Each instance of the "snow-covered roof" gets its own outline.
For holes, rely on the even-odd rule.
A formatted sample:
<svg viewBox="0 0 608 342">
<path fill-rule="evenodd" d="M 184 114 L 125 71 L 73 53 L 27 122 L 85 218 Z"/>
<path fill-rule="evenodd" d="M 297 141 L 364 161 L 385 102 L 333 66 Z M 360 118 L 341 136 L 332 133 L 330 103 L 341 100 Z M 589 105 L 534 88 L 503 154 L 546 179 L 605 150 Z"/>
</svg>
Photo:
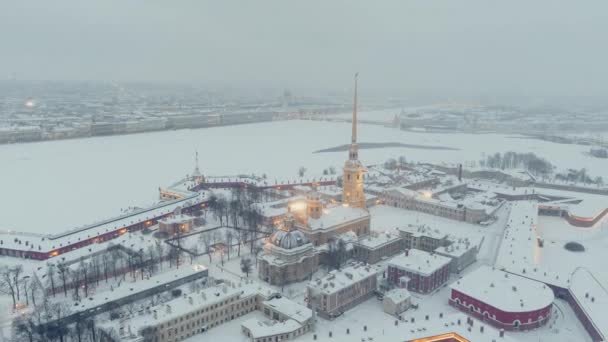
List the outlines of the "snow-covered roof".
<svg viewBox="0 0 608 342">
<path fill-rule="evenodd" d="M 403 288 L 395 288 L 385 293 L 384 296 L 385 299 L 389 299 L 394 303 L 400 303 L 408 300 L 412 297 L 410 293 L 407 289 Z"/>
<path fill-rule="evenodd" d="M 518 274 L 525 265 L 533 265 L 538 264 L 535 251 L 539 248 L 537 244 L 537 234 L 536 230 L 538 218 L 538 211 L 536 203 L 529 201 L 514 201 L 510 207 L 510 213 L 505 230 L 496 261 L 496 266 L 505 268 L 510 271 L 514 268 Z"/>
<path fill-rule="evenodd" d="M 115 231 L 138 223 L 145 222 L 157 217 L 173 213 L 175 209 L 198 204 L 204 202 L 208 197 L 208 192 L 192 193 L 186 197 L 160 203 L 151 207 L 137 210 L 121 216 L 112 218 L 96 223 L 66 231 L 62 233 L 53 235 L 47 235 L 13 232 L 15 231 L 0 232 L 0 238 L 2 241 L 1 248 L 13 249 L 27 251 L 40 252 L 44 253 L 86 240 L 106 233 Z"/>
<path fill-rule="evenodd" d="M 528 312 L 542 309 L 547 307 L 553 303 L 554 299 L 553 291 L 545 284 L 512 274 L 487 266 L 482 266 L 449 285 L 452 289 L 467 295 L 504 312 Z"/>
<path fill-rule="evenodd" d="M 312 316 L 312 310 L 291 300 L 284 297 L 277 298 L 276 297 L 269 300 L 263 302 L 263 305 L 269 307 L 294 320 L 299 323 L 303 324 L 309 320 Z"/>
<path fill-rule="evenodd" d="M 241 326 L 246 329 L 250 332 L 252 338 L 256 339 L 259 338 L 285 334 L 292 332 L 301 328 L 301 324 L 292 319 L 280 322 L 272 320 L 260 320 L 256 318 L 252 318 L 241 323 Z"/>
<path fill-rule="evenodd" d="M 308 283 L 308 287 L 314 290 L 328 295 L 339 291 L 363 280 L 372 277 L 376 277 L 379 271 L 377 267 L 373 265 L 355 264 L 338 270 L 334 270 L 322 278 L 311 281 Z"/>
<path fill-rule="evenodd" d="M 193 217 L 188 215 L 182 214 L 178 215 L 174 215 L 158 220 L 159 223 L 168 224 L 178 224 L 187 223 L 193 220 Z"/>
<path fill-rule="evenodd" d="M 309 216 L 307 226 L 312 230 L 321 230 L 330 228 L 339 225 L 350 223 L 354 221 L 362 220 L 370 217 L 369 213 L 366 209 L 337 205 L 338 206 L 329 207 L 323 210 L 323 213 L 318 220 Z"/>
<path fill-rule="evenodd" d="M 436 248 L 435 252 L 446 256 L 455 257 L 459 257 L 463 255 L 472 249 L 479 247 L 483 238 L 475 235 L 474 236 L 458 238 L 451 236 L 447 238 L 451 243 L 446 246 L 441 246 Z"/>
<path fill-rule="evenodd" d="M 603 335 L 604 339 L 608 338 L 608 289 L 589 271 L 583 268 L 578 268 L 572 275 L 570 282 L 570 290 L 577 303 L 581 306 L 583 310 L 590 319 L 595 328 Z"/>
<path fill-rule="evenodd" d="M 400 231 L 408 233 L 416 237 L 424 236 L 429 237 L 436 239 L 441 239 L 447 237 L 447 234 L 438 229 L 434 229 L 429 226 L 423 224 L 421 225 L 413 225 L 412 224 L 396 228 Z"/>
<path fill-rule="evenodd" d="M 138 331 L 148 326 L 154 326 L 171 320 L 184 315 L 190 312 L 219 303 L 233 297 L 245 298 L 258 295 L 261 295 L 267 298 L 276 292 L 258 284 L 250 283 L 248 284 L 238 284 L 232 287 L 228 284 L 224 284 L 220 286 L 213 286 L 203 289 L 198 292 L 189 293 L 152 307 L 140 314 L 129 317 L 124 324 L 129 326 L 136 331 Z"/>
<path fill-rule="evenodd" d="M 389 261 L 389 265 L 405 271 L 417 274 L 424 276 L 428 276 L 450 263 L 451 259 L 447 257 L 436 254 L 432 254 L 418 249 L 411 249 L 406 252 L 394 257 Z"/>
<path fill-rule="evenodd" d="M 373 232 L 370 234 L 362 237 L 358 239 L 357 244 L 370 248 L 376 248 L 399 239 L 401 239 L 401 237 L 389 231 L 384 232 L 378 232 L 380 233 Z"/>
</svg>

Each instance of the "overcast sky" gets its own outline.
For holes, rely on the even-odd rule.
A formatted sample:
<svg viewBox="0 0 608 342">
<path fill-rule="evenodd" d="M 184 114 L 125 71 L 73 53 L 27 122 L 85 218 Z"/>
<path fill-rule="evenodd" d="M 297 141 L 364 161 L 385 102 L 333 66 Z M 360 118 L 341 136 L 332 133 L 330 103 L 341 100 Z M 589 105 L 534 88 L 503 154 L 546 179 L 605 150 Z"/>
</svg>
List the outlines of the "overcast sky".
<svg viewBox="0 0 608 342">
<path fill-rule="evenodd" d="M 0 0 L 0 78 L 7 79 L 15 72 L 19 79 L 149 81 L 178 81 L 248 85 L 258 84 L 291 87 L 346 88 L 354 71 L 359 71 L 367 89 L 412 90 L 478 94 L 518 92 L 535 96 L 587 95 L 605 96 L 608 82 L 608 0 L 569 1 L 549 0 L 504 1 L 478 0 L 365 1 L 315 0 L 302 1 L 158 0 L 56 0 L 52 1 Z"/>
</svg>

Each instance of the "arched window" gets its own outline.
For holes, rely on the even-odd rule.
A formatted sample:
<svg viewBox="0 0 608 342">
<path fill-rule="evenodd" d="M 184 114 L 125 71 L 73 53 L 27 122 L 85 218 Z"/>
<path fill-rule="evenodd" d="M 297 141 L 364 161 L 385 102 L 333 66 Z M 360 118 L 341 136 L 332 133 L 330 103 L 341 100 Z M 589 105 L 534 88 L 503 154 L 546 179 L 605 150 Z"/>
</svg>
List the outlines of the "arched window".
<svg viewBox="0 0 608 342">
<path fill-rule="evenodd" d="M 519 320 L 515 320 L 513 323 L 513 326 L 517 328 L 518 327 L 522 324 L 521 323 Z"/>
</svg>

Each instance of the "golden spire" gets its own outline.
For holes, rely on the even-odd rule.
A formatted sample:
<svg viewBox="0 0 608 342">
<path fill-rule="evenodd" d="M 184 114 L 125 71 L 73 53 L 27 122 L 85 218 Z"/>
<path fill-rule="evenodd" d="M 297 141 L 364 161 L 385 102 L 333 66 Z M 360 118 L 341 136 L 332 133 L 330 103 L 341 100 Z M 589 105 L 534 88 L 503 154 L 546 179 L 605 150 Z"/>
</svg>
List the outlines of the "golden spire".
<svg viewBox="0 0 608 342">
<path fill-rule="evenodd" d="M 358 73 L 355 73 L 355 79 L 354 100 L 354 105 L 352 121 L 352 143 L 356 143 L 357 139 L 357 83 Z"/>
</svg>

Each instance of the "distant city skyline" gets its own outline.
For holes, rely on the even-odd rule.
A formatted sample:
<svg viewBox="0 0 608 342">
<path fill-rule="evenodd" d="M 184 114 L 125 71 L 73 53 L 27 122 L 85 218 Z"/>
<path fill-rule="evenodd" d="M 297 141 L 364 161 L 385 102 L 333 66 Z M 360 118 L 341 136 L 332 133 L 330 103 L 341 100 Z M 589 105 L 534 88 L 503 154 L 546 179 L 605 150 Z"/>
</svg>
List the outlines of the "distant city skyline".
<svg viewBox="0 0 608 342">
<path fill-rule="evenodd" d="M 478 0 L 454 3 L 430 1 L 387 1 L 382 3 L 309 1 L 305 3 L 224 1 L 212 2 L 108 1 L 84 4 L 74 0 L 63 0 L 50 3 L 38 3 L 31 1 L 7 2 L 0 5 L 0 29 L 2 61 L 0 65 L 0 79 L 81 80 L 178 82 L 249 87 L 303 88 L 348 91 L 344 86 L 356 70 L 365 81 L 361 94 L 385 92 L 400 95 L 434 94 L 445 97 L 561 98 L 565 96 L 593 101 L 603 98 L 608 72 L 604 61 L 608 59 L 608 50 L 602 43 L 608 30 L 608 23 L 598 14 L 607 12 L 608 4 L 600 1 L 560 3 L 558 7 L 551 1 L 492 3 Z"/>
</svg>

